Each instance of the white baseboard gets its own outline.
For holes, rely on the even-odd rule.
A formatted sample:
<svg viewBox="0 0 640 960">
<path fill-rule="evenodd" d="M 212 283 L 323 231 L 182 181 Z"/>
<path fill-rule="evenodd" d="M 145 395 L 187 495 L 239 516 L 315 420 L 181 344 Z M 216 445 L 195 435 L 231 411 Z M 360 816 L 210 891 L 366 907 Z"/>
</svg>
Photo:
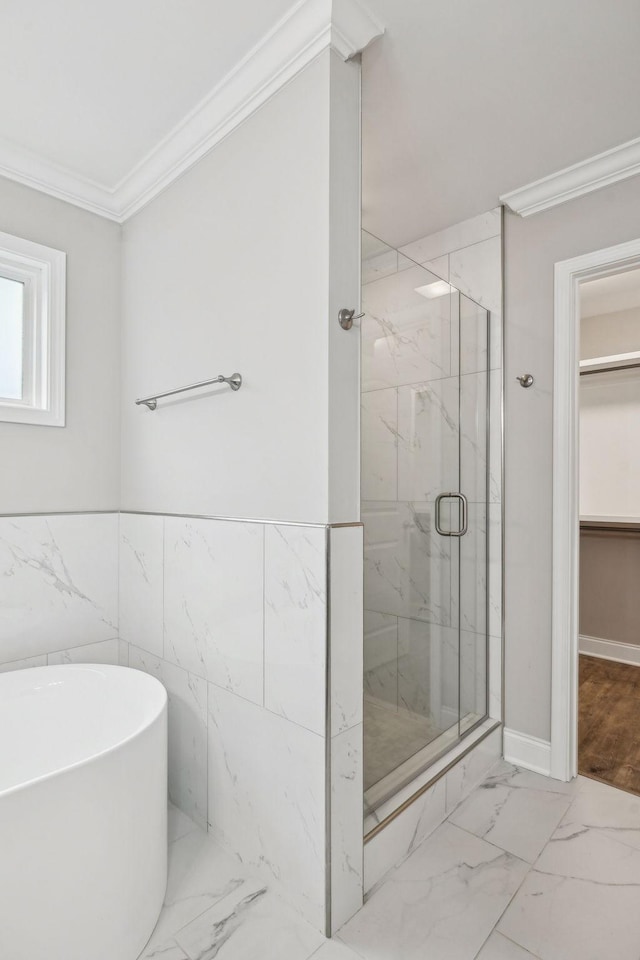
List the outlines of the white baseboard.
<svg viewBox="0 0 640 960">
<path fill-rule="evenodd" d="M 579 653 L 587 655 L 633 665 L 640 665 L 640 646 L 610 640 L 580 635 L 579 640 Z"/>
<path fill-rule="evenodd" d="M 547 741 L 512 730 L 504 728 L 504 759 L 515 765 L 546 776 L 550 776 L 551 756 L 551 743 Z"/>
</svg>

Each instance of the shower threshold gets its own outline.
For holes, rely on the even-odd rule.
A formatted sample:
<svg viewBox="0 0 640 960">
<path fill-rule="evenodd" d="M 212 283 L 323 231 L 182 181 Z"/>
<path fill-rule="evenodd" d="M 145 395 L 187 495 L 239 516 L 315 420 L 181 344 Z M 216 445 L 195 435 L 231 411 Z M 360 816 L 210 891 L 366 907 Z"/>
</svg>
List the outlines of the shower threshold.
<svg viewBox="0 0 640 960">
<path fill-rule="evenodd" d="M 456 724 L 438 736 L 368 788 L 364 793 L 365 836 L 392 812 L 395 806 L 403 805 L 416 792 L 422 792 L 425 784 L 429 784 L 441 775 L 441 769 L 447 768 L 500 723 L 478 714 L 468 713 Z M 470 736 L 475 730 L 478 736 Z"/>
</svg>

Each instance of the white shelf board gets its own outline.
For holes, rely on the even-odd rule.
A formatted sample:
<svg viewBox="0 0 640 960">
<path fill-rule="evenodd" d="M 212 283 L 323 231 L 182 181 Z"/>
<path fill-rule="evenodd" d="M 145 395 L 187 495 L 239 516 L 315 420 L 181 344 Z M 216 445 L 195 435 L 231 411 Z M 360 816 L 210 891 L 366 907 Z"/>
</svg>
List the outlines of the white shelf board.
<svg viewBox="0 0 640 960">
<path fill-rule="evenodd" d="M 640 365 L 640 351 L 633 352 L 603 357 L 598 357 L 589 359 L 581 360 L 579 364 L 580 372 L 595 372 L 601 370 L 623 369 L 626 367 Z"/>
</svg>

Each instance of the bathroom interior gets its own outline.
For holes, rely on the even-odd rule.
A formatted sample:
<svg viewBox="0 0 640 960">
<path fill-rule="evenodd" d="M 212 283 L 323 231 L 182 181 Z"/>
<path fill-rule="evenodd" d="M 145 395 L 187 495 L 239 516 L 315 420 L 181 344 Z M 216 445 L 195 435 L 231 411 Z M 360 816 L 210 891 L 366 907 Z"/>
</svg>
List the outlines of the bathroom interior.
<svg viewBox="0 0 640 960">
<path fill-rule="evenodd" d="M 579 774 L 558 772 L 553 760 L 552 438 L 554 434 L 554 263 L 637 237 L 640 195 L 628 161 L 619 181 L 566 190 L 567 168 L 624 139 L 624 124 L 576 146 L 550 134 L 548 109 L 539 112 L 549 152 L 531 159 L 531 117 L 512 113 L 509 90 L 555 104 L 556 86 L 542 78 L 526 12 L 491 0 L 492 16 L 409 0 L 265 0 L 247 12 L 221 3 L 161 4 L 153 12 L 115 0 L 117 11 L 65 0 L 71 32 L 51 5 L 0 11 L 0 58 L 13 87 L 0 128 L 0 960 L 445 960 L 585 960 L 612 935 L 609 922 L 558 954 L 566 929 L 581 930 L 589 902 L 573 890 L 585 879 L 622 898 L 617 875 L 577 877 L 585 861 L 572 838 L 621 826 L 640 835 L 640 770 L 606 704 L 624 688 L 632 712 L 638 681 L 610 671 L 640 668 L 635 581 L 640 562 L 635 429 L 640 341 L 640 269 L 582 282 Z M 576 14 L 577 0 L 545 1 L 544 30 L 585 29 L 581 50 L 603 32 Z M 504 15 L 511 41 L 523 44 L 515 80 L 492 22 Z M 501 99 L 498 124 L 479 78 L 486 51 Z M 564 847 L 579 863 L 544 866 L 543 857 L 581 816 Z M 424 68 L 444 92 L 427 120 L 421 95 Z M 614 479 L 597 485 L 587 462 L 605 449 Z M 416 38 L 432 35 L 435 15 L 442 41 L 427 64 Z M 554 871 L 572 900 L 557 918 Z M 633 32 L 616 19 L 614 37 L 621 46 Z M 464 40 L 467 78 L 460 88 L 459 45 Z M 637 73 L 635 50 L 617 58 Z"/>
</svg>

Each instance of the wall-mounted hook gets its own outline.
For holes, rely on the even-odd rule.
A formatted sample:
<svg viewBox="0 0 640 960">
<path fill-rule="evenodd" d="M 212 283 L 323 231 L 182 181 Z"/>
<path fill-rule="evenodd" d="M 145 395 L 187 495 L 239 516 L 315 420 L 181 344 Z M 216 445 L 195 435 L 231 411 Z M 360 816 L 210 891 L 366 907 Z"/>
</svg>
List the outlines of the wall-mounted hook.
<svg viewBox="0 0 640 960">
<path fill-rule="evenodd" d="M 523 388 L 528 388 L 532 386 L 534 382 L 534 377 L 530 374 L 526 374 L 516 377 L 516 378 L 520 383 Z"/>
<path fill-rule="evenodd" d="M 338 318 L 340 326 L 345 330 L 350 330 L 353 325 L 353 321 L 362 318 L 366 314 L 362 313 L 355 315 L 355 309 L 343 308 L 338 312 Z"/>
</svg>

